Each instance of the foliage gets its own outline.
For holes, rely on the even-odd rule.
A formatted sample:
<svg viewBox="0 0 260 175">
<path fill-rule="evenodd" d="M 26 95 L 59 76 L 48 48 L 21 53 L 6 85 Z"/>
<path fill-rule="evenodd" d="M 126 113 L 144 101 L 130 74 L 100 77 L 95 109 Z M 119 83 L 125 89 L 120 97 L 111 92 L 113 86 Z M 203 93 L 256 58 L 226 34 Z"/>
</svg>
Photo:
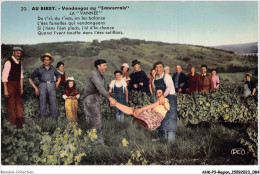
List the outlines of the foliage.
<svg viewBox="0 0 260 175">
<path fill-rule="evenodd" d="M 124 138 L 122 141 L 123 146 L 126 147 L 128 147 L 126 146 L 130 143 Z"/>
<path fill-rule="evenodd" d="M 90 129 L 88 132 L 88 136 L 92 142 L 96 139 L 97 139 L 96 130 L 97 129 Z"/>
<path fill-rule="evenodd" d="M 129 106 L 133 107 L 140 106 L 145 106 L 150 104 L 151 102 L 152 104 L 153 98 L 152 94 L 151 96 L 147 96 L 145 92 L 131 91 L 129 93 Z"/>
<path fill-rule="evenodd" d="M 77 128 L 77 124 L 72 122 L 67 125 L 67 128 L 63 131 L 62 132 L 60 128 L 57 128 L 53 134 L 51 135 L 50 136 L 48 132 L 44 133 L 41 142 L 40 141 L 42 153 L 41 155 L 36 162 L 36 164 L 61 165 L 62 164 L 66 165 L 73 164 L 78 165 L 80 162 L 82 157 L 87 155 L 85 153 L 85 148 L 88 144 L 88 139 L 83 134 L 81 129 Z"/>
<path fill-rule="evenodd" d="M 251 157 L 243 160 L 230 157 L 230 151 L 232 148 L 241 147 L 241 144 L 246 145 L 253 156 L 257 156 L 257 132 L 252 128 L 247 131 L 248 136 L 245 136 L 244 131 L 248 124 L 257 121 L 257 116 L 258 102 L 257 95 L 245 99 L 241 97 L 243 84 L 231 84 L 227 82 L 222 82 L 219 90 L 210 94 L 196 93 L 192 95 L 178 95 L 178 127 L 176 143 L 172 146 L 168 146 L 162 143 L 155 143 L 150 140 L 157 137 L 157 131 L 147 131 L 137 123 L 133 122 L 133 118 L 127 115 L 125 117 L 125 123 L 118 123 L 115 119 L 115 110 L 110 107 L 108 100 L 100 96 L 100 103 L 102 115 L 103 132 L 106 146 L 96 145 L 91 145 L 92 140 L 96 138 L 94 130 L 87 131 L 87 127 L 82 102 L 79 100 L 78 116 L 79 120 L 78 124 L 68 122 L 65 115 L 64 102 L 62 95 L 63 88 L 61 87 L 56 91 L 57 99 L 57 104 L 59 111 L 57 119 L 43 118 L 38 120 L 39 110 L 39 102 L 27 80 L 25 80 L 23 97 L 25 108 L 23 129 L 18 129 L 6 121 L 7 113 L 6 100 L 2 94 L 1 103 L 2 133 L 2 164 L 9 165 L 32 165 L 37 164 L 41 165 L 84 164 L 90 165 L 125 164 L 207 164 L 216 162 L 216 164 L 247 164 Z M 129 93 L 129 106 L 144 106 L 153 102 L 155 96 L 148 96 L 144 93 L 136 92 L 133 91 Z M 74 72 L 70 74 L 76 78 L 77 88 L 82 92 L 87 79 L 84 73 Z M 229 128 L 222 126 L 226 123 L 241 124 L 241 128 Z M 106 76 L 106 87 L 113 78 L 112 76 Z M 204 121 L 210 123 L 209 128 L 199 124 Z M 189 123 L 195 124 L 196 128 L 190 128 Z"/>
<path fill-rule="evenodd" d="M 24 123 L 22 129 L 18 129 L 5 120 L 3 121 L 2 119 L 3 125 L 3 126 L 1 130 L 1 136 L 2 140 L 1 145 L 1 152 L 2 162 L 3 164 L 14 165 L 26 165 L 35 164 L 38 158 L 41 153 L 40 146 L 40 142 L 42 138 L 41 127 L 34 122 L 33 120 L 29 120 Z"/>
<path fill-rule="evenodd" d="M 248 137 L 247 139 L 243 139 L 243 137 L 240 141 L 243 145 L 248 147 L 249 152 L 251 152 L 254 158 L 257 159 L 258 155 L 258 134 L 257 123 L 257 119 L 255 122 L 256 127 L 252 127 L 248 128 L 246 132 Z"/>
<path fill-rule="evenodd" d="M 141 151 L 137 150 L 135 151 L 131 151 L 131 157 L 125 165 L 147 165 L 148 163 L 148 161 L 144 158 L 142 153 L 144 153 L 144 150 Z"/>
<path fill-rule="evenodd" d="M 201 93 L 195 93 L 192 95 L 178 95 L 178 116 L 183 119 L 186 123 L 197 124 L 201 122 L 216 122 L 222 120 L 226 122 L 242 123 L 246 123 L 253 120 L 257 119 L 258 116 L 257 95 L 255 97 L 241 98 L 241 89 L 237 86 L 233 85 L 223 84 L 221 88 L 215 92 L 207 94 Z"/>
</svg>

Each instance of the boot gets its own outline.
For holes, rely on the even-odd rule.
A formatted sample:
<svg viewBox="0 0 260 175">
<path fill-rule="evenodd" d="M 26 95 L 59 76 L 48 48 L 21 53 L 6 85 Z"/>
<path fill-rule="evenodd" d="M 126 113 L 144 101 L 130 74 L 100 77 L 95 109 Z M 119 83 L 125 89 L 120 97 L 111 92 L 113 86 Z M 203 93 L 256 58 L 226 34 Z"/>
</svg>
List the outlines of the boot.
<svg viewBox="0 0 260 175">
<path fill-rule="evenodd" d="M 96 135 L 97 133 L 97 139 L 92 143 L 96 145 L 99 144 L 104 144 L 104 139 L 102 134 L 101 131 L 97 131 Z"/>
<path fill-rule="evenodd" d="M 124 114 L 121 114 L 120 117 L 120 122 L 123 123 L 124 123 Z"/>
<path fill-rule="evenodd" d="M 175 140 L 176 134 L 176 132 L 170 131 L 168 131 L 167 134 L 167 139 L 168 143 L 173 144 L 174 143 L 176 139 Z"/>
<path fill-rule="evenodd" d="M 116 119 L 119 123 L 121 119 L 121 115 L 117 113 L 116 114 Z"/>
</svg>

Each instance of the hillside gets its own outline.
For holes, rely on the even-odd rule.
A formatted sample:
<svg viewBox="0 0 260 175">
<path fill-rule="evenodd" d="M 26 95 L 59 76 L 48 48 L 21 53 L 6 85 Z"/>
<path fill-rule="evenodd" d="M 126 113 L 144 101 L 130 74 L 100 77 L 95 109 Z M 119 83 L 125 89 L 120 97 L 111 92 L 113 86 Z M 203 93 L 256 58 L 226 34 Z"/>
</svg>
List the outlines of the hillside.
<svg viewBox="0 0 260 175">
<path fill-rule="evenodd" d="M 100 41 L 94 40 L 92 43 L 88 42 L 72 42 L 50 43 L 46 43 L 31 45 L 21 45 L 25 50 L 23 58 L 24 69 L 34 69 L 41 65 L 40 57 L 43 53 L 48 52 L 54 56 L 54 66 L 59 61 L 64 61 L 66 71 L 88 71 L 93 69 L 93 62 L 98 58 L 105 58 L 108 62 L 108 72 L 112 72 L 117 69 L 120 69 L 121 64 L 125 62 L 131 65 L 132 60 L 137 59 L 141 61 L 141 68 L 148 74 L 154 63 L 160 60 L 164 62 L 164 64 L 170 66 L 172 74 L 175 70 L 175 66 L 178 64 L 182 65 L 185 73 L 190 65 L 195 65 L 198 73 L 201 64 L 206 64 L 210 68 L 216 67 L 220 72 L 239 72 L 257 69 L 257 57 L 247 57 L 235 54 L 234 52 L 200 46 L 175 44 L 171 44 L 159 42 L 152 42 L 148 41 L 123 38 L 119 40 Z M 12 54 L 11 49 L 14 45 L 8 45 L 2 44 L 2 64 L 5 59 Z"/>
<path fill-rule="evenodd" d="M 258 43 L 256 42 L 252 43 L 238 44 L 231 45 L 227 45 L 215 46 L 212 47 L 216 48 L 226 50 L 232 51 L 238 54 L 245 54 L 258 53 Z"/>
</svg>

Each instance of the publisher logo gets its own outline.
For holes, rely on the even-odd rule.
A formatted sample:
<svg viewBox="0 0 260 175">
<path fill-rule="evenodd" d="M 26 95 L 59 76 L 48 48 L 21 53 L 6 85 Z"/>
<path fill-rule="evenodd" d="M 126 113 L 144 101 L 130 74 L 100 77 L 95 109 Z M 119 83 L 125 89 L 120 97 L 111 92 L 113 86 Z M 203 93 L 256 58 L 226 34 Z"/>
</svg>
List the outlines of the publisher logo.
<svg viewBox="0 0 260 175">
<path fill-rule="evenodd" d="M 231 154 L 234 155 L 244 155 L 245 154 L 245 150 L 242 148 L 234 148 L 231 150 Z"/>
</svg>

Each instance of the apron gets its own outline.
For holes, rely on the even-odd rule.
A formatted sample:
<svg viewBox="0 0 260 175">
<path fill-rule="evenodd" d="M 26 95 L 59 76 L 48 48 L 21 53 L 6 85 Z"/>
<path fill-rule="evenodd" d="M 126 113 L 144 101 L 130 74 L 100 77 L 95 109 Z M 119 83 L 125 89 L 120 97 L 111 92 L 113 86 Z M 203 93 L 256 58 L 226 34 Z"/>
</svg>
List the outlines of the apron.
<svg viewBox="0 0 260 175">
<path fill-rule="evenodd" d="M 127 105 L 126 100 L 126 96 L 124 90 L 123 83 L 121 87 L 116 87 L 115 83 L 113 88 L 112 91 L 112 98 L 113 98 L 119 102 L 120 104 Z M 118 114 L 120 115 L 125 114 L 123 112 L 116 108 L 117 115 Z"/>
<path fill-rule="evenodd" d="M 165 117 L 161 123 L 160 128 L 159 126 L 158 130 L 165 131 L 172 131 L 176 132 L 177 128 L 177 96 L 172 94 L 170 94 L 166 97 L 169 101 L 170 106 L 170 110 L 167 112 Z M 156 80 L 155 78 L 154 82 L 155 86 L 155 90 L 159 89 L 157 88 L 163 89 L 164 92 L 166 89 L 166 85 L 164 81 L 165 75 L 165 73 L 163 77 L 163 78 Z"/>
</svg>

